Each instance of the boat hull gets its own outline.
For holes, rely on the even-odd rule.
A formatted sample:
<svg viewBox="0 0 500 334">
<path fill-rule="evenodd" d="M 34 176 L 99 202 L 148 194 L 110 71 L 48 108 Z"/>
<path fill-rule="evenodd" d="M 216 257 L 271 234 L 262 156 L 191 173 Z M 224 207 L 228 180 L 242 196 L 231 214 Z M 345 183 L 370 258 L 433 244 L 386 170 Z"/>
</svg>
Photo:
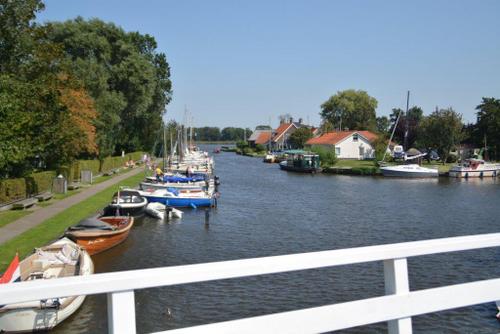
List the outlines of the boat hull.
<svg viewBox="0 0 500 334">
<path fill-rule="evenodd" d="M 58 299 L 61 303 L 59 307 L 42 306 L 42 301 L 35 301 L 16 304 L 9 304 L 4 309 L 0 308 L 0 333 L 22 333 L 38 331 L 46 331 L 52 329 L 57 325 L 66 319 L 79 309 L 84 301 L 86 296 L 74 296 L 72 297 L 65 297 Z M 91 258 L 87 252 L 82 251 L 81 256 L 80 269 L 78 275 L 83 276 L 94 274 L 94 267 Z M 61 243 L 68 239 L 62 239 L 53 244 Z"/>
<path fill-rule="evenodd" d="M 318 173 L 322 172 L 322 168 L 306 167 L 298 167 L 290 166 L 283 164 L 279 164 L 280 168 L 283 170 L 301 173 Z"/>
<path fill-rule="evenodd" d="M 176 207 L 208 207 L 213 206 L 213 202 L 214 202 L 213 198 L 180 198 L 174 197 L 170 198 L 157 196 L 146 196 L 149 202 L 156 202 L 164 204 L 169 206 Z"/>
<path fill-rule="evenodd" d="M 121 204 L 119 205 L 115 204 L 111 204 L 106 207 L 103 214 L 105 216 L 112 216 L 117 215 L 117 211 L 119 216 L 137 216 L 143 214 L 145 206 L 147 205 L 147 201 L 145 201 L 144 204 L 133 206 L 125 204 Z"/>
<path fill-rule="evenodd" d="M 66 231 L 66 236 L 85 249 L 89 255 L 94 255 L 100 253 L 118 245 L 126 240 L 134 223 L 133 217 L 128 217 L 129 221 L 127 226 L 122 229 L 113 231 L 99 230 Z"/>
<path fill-rule="evenodd" d="M 438 177 L 439 175 L 437 171 L 407 171 L 397 170 L 385 167 L 381 167 L 380 169 L 383 175 L 383 176 L 388 177 L 411 178 L 429 178 Z"/>
<path fill-rule="evenodd" d="M 500 173 L 500 171 L 499 171 L 495 169 L 490 169 L 488 170 L 458 170 L 460 171 L 450 170 L 449 173 L 448 173 L 450 177 L 459 178 L 474 178 L 493 177 L 497 177 Z"/>
</svg>

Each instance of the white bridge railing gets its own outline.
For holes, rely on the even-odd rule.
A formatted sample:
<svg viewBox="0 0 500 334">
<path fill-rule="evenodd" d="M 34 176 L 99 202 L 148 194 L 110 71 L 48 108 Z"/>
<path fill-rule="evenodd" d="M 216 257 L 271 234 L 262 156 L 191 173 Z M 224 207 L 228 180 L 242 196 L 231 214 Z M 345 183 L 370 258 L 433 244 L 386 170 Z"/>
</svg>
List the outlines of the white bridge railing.
<svg viewBox="0 0 500 334">
<path fill-rule="evenodd" d="M 165 333 L 317 333 L 388 321 L 389 333 L 412 333 L 411 317 L 423 314 L 500 300 L 500 278 L 409 292 L 407 258 L 416 256 L 500 246 L 500 233 L 495 233 L 364 247 L 240 260 L 149 269 L 97 274 L 86 277 L 72 277 L 50 280 L 25 282 L 0 286 L 0 305 L 35 300 L 76 295 L 107 294 L 109 333 L 136 333 L 134 290 L 148 288 L 285 272 L 376 261 L 384 261 L 385 295 L 378 297 L 317 307 L 173 330 Z"/>
</svg>

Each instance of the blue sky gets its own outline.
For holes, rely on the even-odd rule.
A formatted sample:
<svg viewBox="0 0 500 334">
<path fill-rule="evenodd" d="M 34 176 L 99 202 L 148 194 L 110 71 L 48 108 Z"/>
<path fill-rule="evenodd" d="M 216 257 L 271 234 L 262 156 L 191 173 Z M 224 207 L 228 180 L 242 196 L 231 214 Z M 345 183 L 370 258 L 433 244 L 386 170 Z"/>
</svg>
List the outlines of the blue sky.
<svg viewBox="0 0 500 334">
<path fill-rule="evenodd" d="M 166 54 L 172 71 L 173 101 L 167 106 L 168 118 L 182 119 L 184 106 L 192 113 L 195 126 L 254 126 L 271 122 L 276 127 L 279 114 L 289 113 L 295 118 L 309 119 L 311 124 L 320 124 L 320 104 L 338 91 L 351 88 L 365 90 L 378 100 L 377 115 L 388 115 L 393 107 L 405 107 L 406 90 L 411 90 L 410 105 L 419 105 L 427 115 L 437 107 L 451 107 L 463 114 L 465 121 L 475 121 L 475 108 L 483 96 L 500 98 L 500 0 L 464 1 L 371 1 L 367 0 L 321 1 L 133 1 L 115 0 L 67 1 L 45 0 L 46 8 L 38 17 L 38 21 L 65 20 L 79 16 L 113 22 L 128 31 L 137 31 L 154 36 L 158 43 L 158 50 Z"/>
</svg>

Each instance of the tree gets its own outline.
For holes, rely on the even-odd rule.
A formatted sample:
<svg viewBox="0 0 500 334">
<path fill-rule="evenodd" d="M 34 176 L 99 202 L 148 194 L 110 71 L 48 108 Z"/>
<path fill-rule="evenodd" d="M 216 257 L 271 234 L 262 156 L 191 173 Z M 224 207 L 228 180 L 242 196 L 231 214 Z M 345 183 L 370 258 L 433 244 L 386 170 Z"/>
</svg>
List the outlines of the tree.
<svg viewBox="0 0 500 334">
<path fill-rule="evenodd" d="M 165 55 L 156 51 L 157 44 L 152 36 L 135 32 L 128 33 L 116 25 L 96 19 L 86 20 L 79 18 L 62 22 L 54 22 L 47 24 L 48 31 L 47 38 L 62 47 L 64 53 L 66 65 L 76 77 L 82 81 L 90 96 L 94 99 L 97 112 L 96 129 L 100 155 L 115 152 L 138 150 L 150 150 L 156 140 L 156 136 L 161 126 L 166 104 L 170 103 L 172 91 L 169 66 Z"/>
<path fill-rule="evenodd" d="M 29 61 L 35 46 L 35 41 L 33 37 L 34 31 L 37 27 L 34 21 L 36 14 L 44 9 L 44 4 L 39 0 L 13 0 L 9 1 L 2 1 L 0 8 L 0 73 L 10 73 L 14 72 L 23 64 Z"/>
<path fill-rule="evenodd" d="M 420 129 L 419 141 L 428 148 L 436 148 L 444 163 L 447 159 L 450 151 L 461 142 L 463 135 L 462 129 L 463 129 L 462 115 L 457 113 L 451 108 L 436 110 L 430 115 L 422 119 Z"/>
<path fill-rule="evenodd" d="M 296 130 L 290 135 L 289 140 L 289 141 L 293 148 L 303 148 L 306 141 L 310 139 L 313 135 L 310 128 L 303 127 Z"/>
<path fill-rule="evenodd" d="M 338 129 L 343 129 L 348 128 L 352 130 L 376 130 L 376 115 L 375 110 L 377 107 L 378 103 L 376 99 L 368 95 L 366 91 L 349 89 L 351 90 L 338 91 L 337 94 L 332 96 L 321 105 L 322 110 L 320 114 L 322 117 L 330 122 Z"/>
<path fill-rule="evenodd" d="M 390 122 L 388 117 L 386 116 L 376 117 L 377 129 L 377 131 L 380 133 L 386 133 L 389 131 L 390 127 Z"/>
<path fill-rule="evenodd" d="M 489 159 L 500 159 L 500 99 L 488 98 L 483 97 L 481 103 L 476 107 L 477 113 L 477 127 L 476 144 L 481 147 L 486 145 L 490 147 L 489 153 L 490 155 Z"/>
<path fill-rule="evenodd" d="M 409 109 L 407 115 L 399 108 L 393 108 L 390 117 L 390 128 L 389 132 L 392 132 L 396 123 L 398 116 L 401 113 L 396 129 L 393 140 L 404 145 L 405 143 L 406 122 L 408 122 L 408 129 L 405 149 L 409 149 L 415 145 L 418 137 L 419 125 L 423 117 L 423 111 L 419 106 L 414 106 Z"/>
</svg>

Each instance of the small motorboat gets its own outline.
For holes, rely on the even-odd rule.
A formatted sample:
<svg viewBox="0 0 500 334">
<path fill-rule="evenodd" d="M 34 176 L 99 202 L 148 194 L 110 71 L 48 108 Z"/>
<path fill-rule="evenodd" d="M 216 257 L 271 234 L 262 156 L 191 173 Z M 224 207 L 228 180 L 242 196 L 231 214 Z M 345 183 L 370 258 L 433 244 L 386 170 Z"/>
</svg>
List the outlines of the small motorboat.
<svg viewBox="0 0 500 334">
<path fill-rule="evenodd" d="M 134 222 L 134 218 L 130 216 L 105 216 L 107 217 L 92 218 L 88 218 L 71 227 L 66 230 L 65 235 L 66 236 L 84 248 L 90 255 L 94 255 L 113 247 L 124 241 L 128 236 Z"/>
<path fill-rule="evenodd" d="M 427 178 L 438 177 L 439 173 L 437 168 L 431 168 L 423 167 L 417 164 L 405 164 L 401 165 L 389 166 L 379 167 L 384 177 L 390 177 L 413 178 Z"/>
<path fill-rule="evenodd" d="M 275 155 L 271 153 L 267 153 L 263 159 L 263 162 L 268 163 L 274 163 L 276 159 Z"/>
<path fill-rule="evenodd" d="M 21 281 L 41 280 L 72 276 L 84 276 L 94 274 L 94 265 L 88 253 L 69 239 L 63 238 L 47 246 L 35 249 L 34 253 L 18 263 Z M 84 302 L 85 296 L 66 297 L 4 305 L 0 305 L 0 333 L 13 332 L 18 333 L 50 330 L 73 314 Z"/>
<path fill-rule="evenodd" d="M 145 209 L 145 212 L 149 215 L 155 218 L 157 218 L 163 220 L 167 217 L 168 219 L 175 218 L 181 219 L 183 214 L 184 213 L 180 210 L 176 209 L 172 207 L 169 207 L 161 203 L 157 202 L 151 202 L 153 203 L 148 203 L 148 204 Z"/>
<path fill-rule="evenodd" d="M 449 170 L 449 176 L 458 178 L 489 177 L 495 177 L 500 175 L 500 164 L 486 162 L 482 159 L 471 158 L 464 161 L 462 164 L 454 166 Z"/>
<path fill-rule="evenodd" d="M 138 191 L 134 189 L 124 189 L 126 190 L 121 190 L 114 194 L 112 201 L 104 210 L 104 216 L 123 215 L 137 215 L 141 214 L 144 208 L 148 203 L 146 199 L 140 195 Z"/>
</svg>

